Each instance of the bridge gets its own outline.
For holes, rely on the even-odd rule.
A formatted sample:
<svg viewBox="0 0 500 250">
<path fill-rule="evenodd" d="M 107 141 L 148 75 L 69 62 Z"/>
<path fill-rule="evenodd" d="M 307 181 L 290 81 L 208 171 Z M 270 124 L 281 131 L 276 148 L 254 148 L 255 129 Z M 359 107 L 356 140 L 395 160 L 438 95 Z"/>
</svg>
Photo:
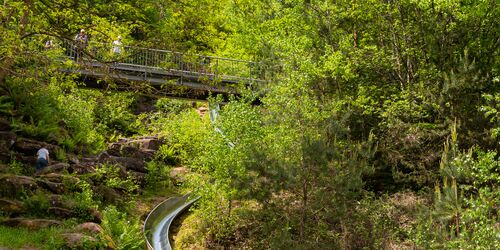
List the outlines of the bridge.
<svg viewBox="0 0 500 250">
<path fill-rule="evenodd" d="M 122 46 L 121 53 L 117 54 L 112 53 L 110 44 L 91 42 L 83 48 L 71 40 L 62 39 L 49 49 L 61 49 L 64 55 L 63 60 L 71 60 L 77 63 L 62 71 L 78 74 L 87 87 L 94 88 L 111 88 L 119 90 L 130 90 L 153 95 L 205 100 L 211 94 L 222 94 L 226 96 L 230 94 L 238 94 L 237 86 L 249 87 L 253 89 L 266 83 L 265 76 L 255 62 L 219 57 L 194 54 L 188 54 L 166 50 L 155 49 L 132 46 Z"/>
</svg>

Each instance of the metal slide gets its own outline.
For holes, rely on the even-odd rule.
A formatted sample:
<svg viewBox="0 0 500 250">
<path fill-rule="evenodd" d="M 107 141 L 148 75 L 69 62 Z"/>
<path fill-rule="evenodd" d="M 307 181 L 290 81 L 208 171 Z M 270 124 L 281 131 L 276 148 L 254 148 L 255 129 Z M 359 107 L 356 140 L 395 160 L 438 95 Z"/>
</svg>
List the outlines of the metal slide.
<svg viewBox="0 0 500 250">
<path fill-rule="evenodd" d="M 190 193 L 180 197 L 172 197 L 164 201 L 158 205 L 150 212 L 145 221 L 144 228 L 144 234 L 146 238 L 148 249 L 155 250 L 171 250 L 172 248 L 169 241 L 169 228 L 172 222 L 178 214 L 194 203 L 200 197 L 190 197 Z"/>
</svg>

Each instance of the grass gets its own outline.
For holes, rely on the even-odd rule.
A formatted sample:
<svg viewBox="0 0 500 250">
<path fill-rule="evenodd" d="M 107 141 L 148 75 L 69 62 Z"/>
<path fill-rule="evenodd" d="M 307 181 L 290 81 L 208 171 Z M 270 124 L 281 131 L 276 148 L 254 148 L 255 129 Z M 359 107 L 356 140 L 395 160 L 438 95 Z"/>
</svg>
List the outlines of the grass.
<svg viewBox="0 0 500 250">
<path fill-rule="evenodd" d="M 0 226 L 0 248 L 5 247 L 14 249 L 18 249 L 22 247 L 34 247 L 38 249 L 61 249 L 64 245 L 63 239 L 60 236 L 63 230 L 63 229 L 56 227 L 46 228 L 38 230 L 30 230 L 22 228 L 15 228 Z"/>
</svg>

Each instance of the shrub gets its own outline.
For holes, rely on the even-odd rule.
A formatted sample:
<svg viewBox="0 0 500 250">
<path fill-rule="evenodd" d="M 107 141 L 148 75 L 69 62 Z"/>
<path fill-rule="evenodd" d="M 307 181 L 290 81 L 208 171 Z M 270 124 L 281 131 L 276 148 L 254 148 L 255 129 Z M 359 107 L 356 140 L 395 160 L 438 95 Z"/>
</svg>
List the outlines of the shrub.
<svg viewBox="0 0 500 250">
<path fill-rule="evenodd" d="M 144 249 L 145 245 L 144 238 L 142 234 L 141 225 L 139 220 L 131 217 L 125 213 L 119 211 L 113 206 L 109 206 L 105 208 L 103 213 L 103 217 L 101 225 L 104 231 L 102 236 L 106 240 L 108 240 L 112 248 L 117 249 Z"/>
</svg>

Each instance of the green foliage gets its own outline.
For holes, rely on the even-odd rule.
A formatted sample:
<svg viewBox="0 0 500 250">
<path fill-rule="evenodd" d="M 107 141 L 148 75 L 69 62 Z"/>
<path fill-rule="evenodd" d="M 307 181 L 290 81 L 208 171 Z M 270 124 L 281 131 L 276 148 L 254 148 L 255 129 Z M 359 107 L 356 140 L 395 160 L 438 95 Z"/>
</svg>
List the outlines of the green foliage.
<svg viewBox="0 0 500 250">
<path fill-rule="evenodd" d="M 442 185 L 437 183 L 435 192 L 434 207 L 427 209 L 423 208 L 424 212 L 417 226 L 417 231 L 415 242 L 422 247 L 431 248 L 455 248 L 472 249 L 495 248 L 499 243 L 498 235 L 499 231 L 495 224 L 499 213 L 493 209 L 499 205 L 496 197 L 500 194 L 498 173 L 495 173 L 499 163 L 495 158 L 496 153 L 477 150 L 477 156 L 473 157 L 471 149 L 468 153 L 459 152 L 457 145 L 457 137 L 456 124 L 452 128 L 450 144 L 446 143 L 440 167 L 442 176 Z M 428 225 L 435 230 L 425 229 Z"/>
<path fill-rule="evenodd" d="M 135 117 L 130 111 L 130 108 L 134 100 L 133 95 L 125 93 L 109 93 L 105 95 L 101 95 L 97 97 L 97 105 L 95 113 L 96 118 L 99 122 L 99 131 L 104 134 L 109 134 L 115 131 L 126 136 L 134 132 L 132 127 Z"/>
<path fill-rule="evenodd" d="M 160 112 L 166 113 L 167 115 L 172 114 L 178 114 L 187 109 L 191 107 L 191 104 L 188 102 L 183 100 L 179 100 L 166 98 L 161 98 L 156 101 L 155 106 L 158 110 Z"/>
<path fill-rule="evenodd" d="M 141 224 L 139 220 L 130 216 L 125 213 L 119 211 L 113 206 L 109 206 L 104 209 L 102 222 L 101 225 L 104 229 L 103 234 L 104 240 L 111 238 L 111 242 L 109 244 L 114 249 L 144 249 L 145 243 L 141 228 Z"/>
<path fill-rule="evenodd" d="M 208 130 L 208 116 L 201 118 L 193 109 L 189 109 L 177 114 L 173 114 L 165 116 L 159 115 L 149 121 L 149 126 L 152 130 L 148 133 L 157 134 L 165 140 L 165 144 L 160 149 L 157 153 L 157 158 L 163 160 L 167 163 L 173 164 L 184 164 L 195 158 L 199 151 L 200 146 Z"/>
<path fill-rule="evenodd" d="M 483 94 L 483 98 L 488 102 L 488 104 L 481 107 L 480 110 L 484 112 L 485 116 L 489 118 L 490 122 L 493 124 L 493 128 L 491 129 L 492 137 L 495 138 L 499 138 L 500 136 L 500 93 L 495 93 L 497 94 Z M 500 82 L 500 80 L 497 76 L 493 82 L 497 84 Z"/>
<path fill-rule="evenodd" d="M 4 247 L 16 249 L 20 249 L 28 246 L 31 247 L 35 247 L 38 249 L 60 249 L 64 247 L 64 241 L 60 235 L 64 232 L 64 228 L 53 227 L 40 229 L 35 231 L 22 228 L 14 228 L 10 227 L 0 226 L 0 245 Z"/>
<path fill-rule="evenodd" d="M 12 115 L 13 113 L 14 108 L 14 104 L 9 96 L 2 95 L 1 97 L 0 95 L 0 114 L 5 115 Z"/>
<path fill-rule="evenodd" d="M 49 196 L 48 194 L 40 190 L 38 190 L 31 196 L 24 196 L 23 201 L 24 205 L 29 213 L 33 216 L 37 216 L 42 217 L 47 215 L 49 207 L 51 207 Z"/>
<path fill-rule="evenodd" d="M 97 209 L 99 203 L 95 196 L 91 186 L 87 181 L 80 180 L 77 185 L 76 190 L 71 190 L 73 191 L 71 194 L 63 196 L 64 200 L 71 203 L 74 203 L 75 206 L 72 209 L 75 216 L 83 220 L 93 220 L 92 216 L 90 213 L 90 209 Z"/>
<path fill-rule="evenodd" d="M 8 164 L 9 172 L 10 173 L 18 175 L 21 175 L 26 174 L 26 169 L 22 163 L 15 160 L 13 160 Z"/>
<path fill-rule="evenodd" d="M 55 152 L 54 153 L 55 158 L 54 156 L 54 158 L 58 161 L 65 162 L 67 159 L 66 153 L 64 149 L 60 148 L 56 148 Z"/>
<path fill-rule="evenodd" d="M 166 187 L 170 185 L 169 175 L 170 171 L 170 167 L 167 165 L 161 162 L 157 161 L 151 161 L 146 163 L 146 168 L 148 171 L 146 175 L 146 178 L 147 184 L 150 188 L 155 189 L 161 189 L 161 187 Z"/>
<path fill-rule="evenodd" d="M 132 176 L 123 177 L 120 172 L 120 167 L 116 165 L 104 163 L 96 167 L 96 178 L 104 183 L 106 187 L 118 189 L 125 191 L 127 195 L 133 195 L 138 191 L 139 187 L 138 185 Z"/>
</svg>

